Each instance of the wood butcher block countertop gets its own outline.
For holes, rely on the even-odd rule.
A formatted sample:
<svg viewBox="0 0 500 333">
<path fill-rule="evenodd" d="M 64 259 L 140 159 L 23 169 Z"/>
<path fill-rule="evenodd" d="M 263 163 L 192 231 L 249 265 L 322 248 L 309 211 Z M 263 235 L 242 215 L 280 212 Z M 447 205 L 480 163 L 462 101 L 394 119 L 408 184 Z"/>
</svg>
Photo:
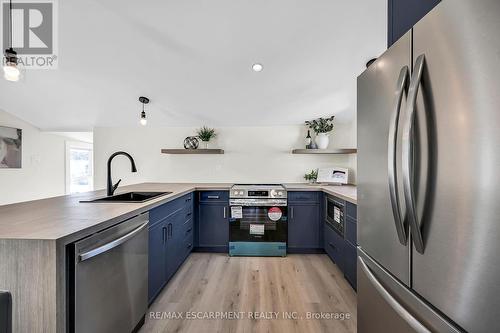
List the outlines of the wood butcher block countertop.
<svg viewBox="0 0 500 333">
<path fill-rule="evenodd" d="M 188 193 L 199 190 L 228 190 L 233 185 L 229 183 L 142 183 L 138 184 L 120 187 L 115 194 L 133 191 L 167 191 L 173 193 L 142 203 L 80 203 L 80 200 L 96 198 L 105 196 L 104 190 L 72 195 L 63 196 L 8 205 L 0 206 L 0 239 L 58 240 L 67 243 L 79 239 L 117 223 L 170 201 Z M 351 185 L 345 186 L 335 186 L 296 184 L 284 184 L 288 191 L 323 191 L 350 202 L 356 203 L 356 187 Z"/>
</svg>

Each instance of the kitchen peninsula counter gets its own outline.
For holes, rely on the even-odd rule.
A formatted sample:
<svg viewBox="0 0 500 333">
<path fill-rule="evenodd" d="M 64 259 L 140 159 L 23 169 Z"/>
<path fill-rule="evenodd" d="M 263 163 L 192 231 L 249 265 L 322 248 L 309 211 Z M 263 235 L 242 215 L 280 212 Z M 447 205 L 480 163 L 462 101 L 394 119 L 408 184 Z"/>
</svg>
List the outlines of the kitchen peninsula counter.
<svg viewBox="0 0 500 333">
<path fill-rule="evenodd" d="M 107 194 L 105 190 L 50 198 L 0 206 L 0 288 L 11 292 L 13 300 L 12 316 L 13 332 L 67 332 L 67 265 L 71 263 L 66 256 L 69 244 L 178 198 L 194 191 L 215 190 L 229 190 L 232 184 L 228 183 L 142 183 L 118 188 L 116 194 L 134 191 L 155 191 L 172 193 L 141 203 L 83 203 L 79 201 L 103 197 Z M 356 204 L 356 187 L 297 184 L 284 184 L 288 191 L 322 191 Z"/>
</svg>

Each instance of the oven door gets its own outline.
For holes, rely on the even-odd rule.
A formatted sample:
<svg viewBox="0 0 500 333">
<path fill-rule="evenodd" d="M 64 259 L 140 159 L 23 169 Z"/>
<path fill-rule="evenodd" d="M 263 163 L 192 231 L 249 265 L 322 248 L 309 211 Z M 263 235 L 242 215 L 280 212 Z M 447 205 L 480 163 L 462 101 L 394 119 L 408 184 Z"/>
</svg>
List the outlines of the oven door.
<svg viewBox="0 0 500 333">
<path fill-rule="evenodd" d="M 275 242 L 286 243 L 287 239 L 287 211 L 286 200 L 281 201 L 279 200 L 268 201 L 254 199 L 250 200 L 240 200 L 236 199 L 231 201 L 230 206 L 230 214 L 229 218 L 230 224 L 230 242 Z"/>
</svg>

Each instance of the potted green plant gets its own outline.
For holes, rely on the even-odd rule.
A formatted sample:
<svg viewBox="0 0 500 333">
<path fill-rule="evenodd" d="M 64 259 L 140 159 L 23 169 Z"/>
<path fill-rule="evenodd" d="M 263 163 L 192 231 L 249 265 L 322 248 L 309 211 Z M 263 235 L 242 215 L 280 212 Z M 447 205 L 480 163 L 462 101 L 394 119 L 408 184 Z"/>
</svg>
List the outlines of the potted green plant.
<svg viewBox="0 0 500 333">
<path fill-rule="evenodd" d="M 208 126 L 204 126 L 197 130 L 197 135 L 200 140 L 204 143 L 204 149 L 208 149 L 208 145 L 209 141 L 217 136 L 215 129 L 207 127 Z"/>
<path fill-rule="evenodd" d="M 324 149 L 328 148 L 329 142 L 329 134 L 333 129 L 333 124 L 334 116 L 326 118 L 320 118 L 313 120 L 304 122 L 306 125 L 316 133 L 316 143 L 319 149 Z"/>
<path fill-rule="evenodd" d="M 317 169 L 315 170 L 311 170 L 311 172 L 304 175 L 304 179 L 310 183 L 311 184 L 315 183 L 317 180 L 318 175 L 318 171 Z"/>
</svg>

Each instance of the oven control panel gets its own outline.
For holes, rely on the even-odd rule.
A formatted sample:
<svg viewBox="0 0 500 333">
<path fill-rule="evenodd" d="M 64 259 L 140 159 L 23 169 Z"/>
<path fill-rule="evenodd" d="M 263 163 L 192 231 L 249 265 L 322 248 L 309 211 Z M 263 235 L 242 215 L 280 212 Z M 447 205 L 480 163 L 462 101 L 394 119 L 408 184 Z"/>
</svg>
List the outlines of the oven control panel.
<svg viewBox="0 0 500 333">
<path fill-rule="evenodd" d="M 252 186 L 235 185 L 231 188 L 230 193 L 230 198 L 243 198 L 274 199 L 287 199 L 287 193 L 286 189 L 282 186 L 277 185 L 267 186 L 262 185 Z"/>
<path fill-rule="evenodd" d="M 248 190 L 248 196 L 251 197 L 268 197 L 269 195 L 269 191 L 259 190 Z"/>
<path fill-rule="evenodd" d="M 234 197 L 245 197 L 245 191 L 241 190 L 234 190 L 231 192 L 231 196 Z"/>
</svg>

